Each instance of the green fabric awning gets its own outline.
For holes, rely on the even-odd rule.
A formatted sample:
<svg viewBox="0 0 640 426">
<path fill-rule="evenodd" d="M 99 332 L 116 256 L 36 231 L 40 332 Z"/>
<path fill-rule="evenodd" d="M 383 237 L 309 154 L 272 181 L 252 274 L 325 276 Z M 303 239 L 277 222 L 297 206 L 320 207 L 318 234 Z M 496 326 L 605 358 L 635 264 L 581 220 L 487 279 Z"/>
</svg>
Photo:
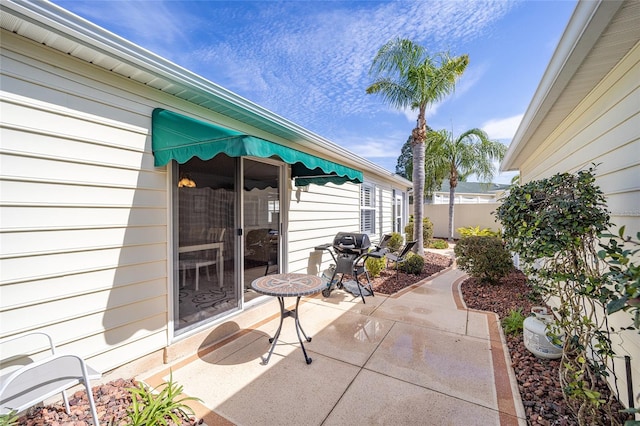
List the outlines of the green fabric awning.
<svg viewBox="0 0 640 426">
<path fill-rule="evenodd" d="M 252 156 L 262 158 L 277 157 L 291 165 L 292 175 L 296 180 L 296 186 L 305 186 L 312 183 L 322 185 L 328 183 L 341 184 L 346 182 L 363 183 L 363 175 L 360 171 L 272 142 L 198 120 L 157 107 L 152 113 L 152 144 L 156 167 L 163 166 L 174 160 L 181 164 L 196 156 L 203 160 L 209 160 L 222 152 L 230 157 Z"/>
</svg>

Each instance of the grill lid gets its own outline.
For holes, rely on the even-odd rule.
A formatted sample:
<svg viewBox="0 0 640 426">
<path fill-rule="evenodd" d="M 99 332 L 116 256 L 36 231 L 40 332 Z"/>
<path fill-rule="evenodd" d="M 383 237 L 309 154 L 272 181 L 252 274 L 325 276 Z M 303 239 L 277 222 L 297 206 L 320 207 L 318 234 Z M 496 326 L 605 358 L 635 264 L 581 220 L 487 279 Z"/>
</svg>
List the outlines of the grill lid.
<svg viewBox="0 0 640 426">
<path fill-rule="evenodd" d="M 340 232 L 334 237 L 333 246 L 335 250 L 345 253 L 363 253 L 369 249 L 371 244 L 368 235 L 363 233 Z"/>
</svg>

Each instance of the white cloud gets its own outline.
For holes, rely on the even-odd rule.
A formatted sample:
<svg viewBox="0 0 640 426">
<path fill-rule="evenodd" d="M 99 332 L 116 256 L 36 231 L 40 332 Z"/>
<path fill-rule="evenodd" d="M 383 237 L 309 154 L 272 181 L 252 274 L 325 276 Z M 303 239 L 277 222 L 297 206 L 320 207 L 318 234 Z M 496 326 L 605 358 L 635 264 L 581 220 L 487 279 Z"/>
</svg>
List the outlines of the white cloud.
<svg viewBox="0 0 640 426">
<path fill-rule="evenodd" d="M 72 7 L 76 13 L 94 22 L 109 22 L 109 26 L 116 33 L 158 54 L 174 58 L 175 47 L 187 44 L 188 40 L 184 23 L 189 16 L 189 12 L 160 1 L 151 3 L 144 1 L 89 1 L 85 2 L 71 1 L 58 1 L 57 3 L 64 7 Z"/>
<path fill-rule="evenodd" d="M 259 25 L 235 28 L 236 34 L 219 43 L 209 43 L 205 48 L 194 51 L 189 62 L 207 62 L 217 76 L 215 81 L 240 94 L 306 126 L 334 117 L 373 111 L 385 111 L 388 107 L 377 97 L 365 94 L 365 88 L 370 82 L 368 72 L 371 61 L 380 45 L 395 37 L 408 37 L 437 51 L 481 35 L 484 29 L 503 16 L 510 7 L 507 2 L 438 2 L 427 8 L 421 0 L 386 3 L 352 2 L 347 8 L 340 3 L 271 3 L 267 6 L 250 8 L 239 21 L 259 22 Z M 462 93 L 478 79 L 471 75 L 462 80 L 457 92 Z M 415 122 L 416 112 L 404 112 L 410 122 Z M 282 19 L 284 11 L 296 19 L 290 19 L 285 26 Z M 438 107 L 436 103 L 428 114 L 434 115 Z"/>
<path fill-rule="evenodd" d="M 488 134 L 491 139 L 512 139 L 514 136 L 523 117 L 523 113 L 515 116 L 502 119 L 489 120 L 480 127 Z"/>
</svg>

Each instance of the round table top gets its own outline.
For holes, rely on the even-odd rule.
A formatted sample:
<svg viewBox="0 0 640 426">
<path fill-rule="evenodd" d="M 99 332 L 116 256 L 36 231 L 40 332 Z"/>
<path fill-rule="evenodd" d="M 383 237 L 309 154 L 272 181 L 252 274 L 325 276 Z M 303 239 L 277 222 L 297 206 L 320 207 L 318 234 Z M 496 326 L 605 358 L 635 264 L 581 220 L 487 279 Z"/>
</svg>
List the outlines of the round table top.
<svg viewBox="0 0 640 426">
<path fill-rule="evenodd" d="M 256 279 L 251 283 L 252 288 L 256 291 L 262 294 L 279 297 L 295 297 L 309 295 L 317 293 L 323 290 L 327 286 L 319 276 L 296 273 L 288 273 L 286 274 L 276 274 L 264 276 Z"/>
</svg>

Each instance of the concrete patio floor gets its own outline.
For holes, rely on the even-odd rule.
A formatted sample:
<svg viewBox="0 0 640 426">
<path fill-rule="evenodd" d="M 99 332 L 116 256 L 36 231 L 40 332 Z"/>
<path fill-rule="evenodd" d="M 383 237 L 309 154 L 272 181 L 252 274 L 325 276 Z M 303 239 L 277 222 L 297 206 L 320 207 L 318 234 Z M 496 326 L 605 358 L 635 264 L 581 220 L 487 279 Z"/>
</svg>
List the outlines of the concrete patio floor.
<svg viewBox="0 0 640 426">
<path fill-rule="evenodd" d="M 337 289 L 327 299 L 319 295 L 302 300 L 298 314 L 303 328 L 312 341 L 304 345 L 313 362 L 306 365 L 295 331 L 293 319 L 285 318 L 279 342 L 268 365 L 261 365 L 261 357 L 269 351 L 269 340 L 279 324 L 279 306 L 272 300 L 274 315 L 227 340 L 150 376 L 138 378 L 153 386 L 168 380 L 170 367 L 175 382 L 183 386 L 185 395 L 201 398 L 202 403 L 193 404 L 197 415 L 208 425 L 378 425 L 526 425 L 523 408 L 510 364 L 508 352 L 496 314 L 467 310 L 457 290 L 466 275 L 457 269 L 449 269 L 391 297 L 379 295 L 366 298 L 366 304 L 359 298 Z M 292 305 L 296 299 L 285 299 Z"/>
</svg>

